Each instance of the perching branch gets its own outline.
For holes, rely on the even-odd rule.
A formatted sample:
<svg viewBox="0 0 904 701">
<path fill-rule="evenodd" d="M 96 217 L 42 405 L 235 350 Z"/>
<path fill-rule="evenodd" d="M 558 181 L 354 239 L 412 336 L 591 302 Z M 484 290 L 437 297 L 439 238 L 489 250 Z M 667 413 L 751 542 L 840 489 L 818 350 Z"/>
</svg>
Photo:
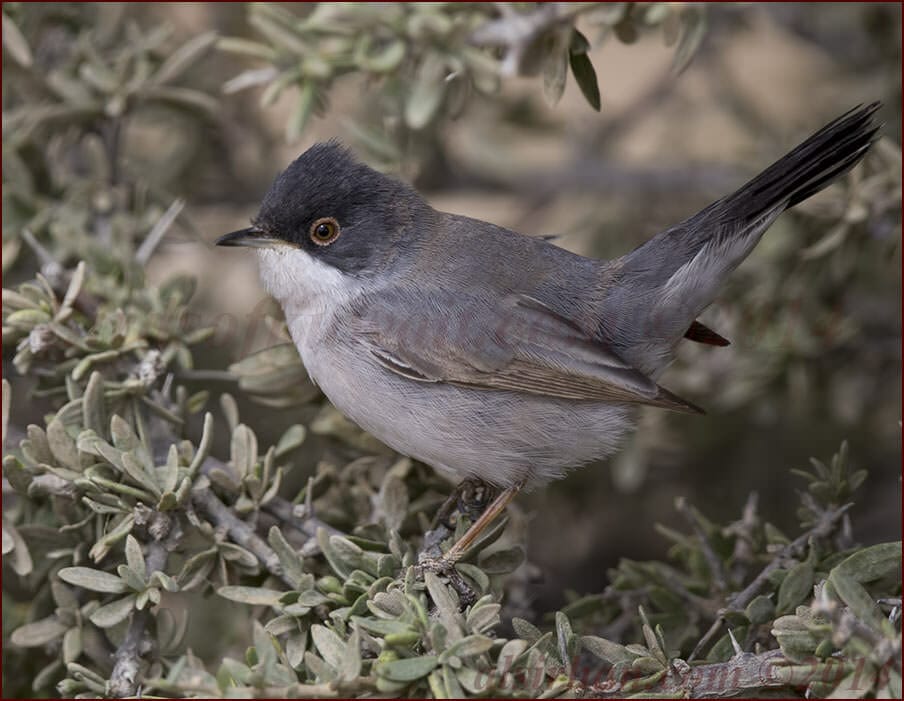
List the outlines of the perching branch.
<svg viewBox="0 0 904 701">
<path fill-rule="evenodd" d="M 291 587 L 293 585 L 285 577 L 277 555 L 262 538 L 257 535 L 252 527 L 234 514 L 232 510 L 217 497 L 209 487 L 205 486 L 194 490 L 191 499 L 192 505 L 206 516 L 215 526 L 225 529 L 233 541 L 253 554 L 268 572 L 284 581 Z"/>
<path fill-rule="evenodd" d="M 818 522 L 810 529 L 789 544 L 782 548 L 745 589 L 733 596 L 728 605 L 720 614 L 706 633 L 697 644 L 687 661 L 694 660 L 718 632 L 723 622 L 726 613 L 743 610 L 758 594 L 766 583 L 770 574 L 784 564 L 789 558 L 801 555 L 811 539 L 824 538 L 831 534 L 839 522 L 853 505 L 849 503 L 840 507 L 823 512 Z"/>
<path fill-rule="evenodd" d="M 748 689 L 759 689 L 785 686 L 786 682 L 773 672 L 775 666 L 785 661 L 781 651 L 773 650 L 758 654 L 741 652 L 726 662 L 692 666 L 682 660 L 673 660 L 666 674 L 657 680 L 648 682 L 635 678 L 611 680 L 589 686 L 585 695 L 600 698 L 623 697 L 628 694 L 640 694 L 647 696 L 682 698 L 718 698 L 737 695 Z"/>
</svg>

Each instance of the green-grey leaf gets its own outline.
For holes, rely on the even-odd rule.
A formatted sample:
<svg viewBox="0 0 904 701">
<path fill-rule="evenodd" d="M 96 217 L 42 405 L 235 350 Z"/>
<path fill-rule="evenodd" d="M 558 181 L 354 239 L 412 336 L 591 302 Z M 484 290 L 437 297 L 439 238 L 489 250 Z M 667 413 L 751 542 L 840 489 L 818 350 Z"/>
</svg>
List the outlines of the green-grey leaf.
<svg viewBox="0 0 904 701">
<path fill-rule="evenodd" d="M 413 86 L 406 99 L 404 111 L 404 119 L 407 126 L 414 130 L 422 129 L 430 122 L 440 107 L 446 88 L 445 76 L 446 70 L 445 61 L 441 55 L 431 51 L 423 60 L 416 73 Z"/>
<path fill-rule="evenodd" d="M 322 625 L 316 624 L 311 626 L 310 632 L 314 644 L 324 661 L 336 671 L 342 668 L 346 645 L 336 633 Z"/>
<path fill-rule="evenodd" d="M 279 458 L 298 447 L 304 442 L 307 432 L 305 426 L 301 424 L 293 424 L 282 435 L 276 445 L 275 452 L 275 457 Z"/>
<path fill-rule="evenodd" d="M 485 592 L 489 589 L 490 581 L 488 576 L 479 566 L 469 563 L 465 563 L 459 562 L 454 566 L 459 572 L 472 580 L 477 586 L 479 592 Z"/>
<path fill-rule="evenodd" d="M 212 413 L 205 413 L 201 439 L 198 445 L 198 449 L 193 457 L 188 469 L 188 479 L 193 479 L 202 464 L 208 455 L 213 438 L 213 431 L 214 423 Z"/>
<path fill-rule="evenodd" d="M 564 92 L 567 79 L 569 60 L 569 46 L 571 29 L 566 27 L 552 32 L 549 40 L 549 44 L 542 65 L 542 69 L 544 96 L 549 104 L 554 106 L 558 103 Z"/>
<path fill-rule="evenodd" d="M 385 637 L 391 635 L 401 635 L 413 632 L 412 626 L 404 621 L 392 619 L 381 619 L 365 618 L 353 616 L 352 621 L 365 630 L 376 635 Z"/>
<path fill-rule="evenodd" d="M 169 592 L 175 592 L 179 590 L 179 586 L 175 579 L 169 575 L 161 571 L 154 571 L 149 578 L 149 585 L 159 587 Z"/>
<path fill-rule="evenodd" d="M 104 391 L 104 382 L 103 375 L 96 371 L 91 374 L 83 396 L 82 409 L 84 427 L 100 435 L 106 430 L 107 424 Z"/>
<path fill-rule="evenodd" d="M 16 645 L 23 647 L 31 647 L 42 646 L 63 636 L 69 627 L 52 616 L 22 626 L 12 632 L 10 640 Z"/>
<path fill-rule="evenodd" d="M 83 644 L 82 631 L 80 627 L 72 627 L 64 633 L 62 644 L 62 659 L 64 663 L 68 665 L 78 659 L 83 650 Z"/>
<path fill-rule="evenodd" d="M 14 572 L 20 576 L 25 576 L 31 573 L 33 569 L 33 561 L 27 543 L 16 528 L 5 518 L 3 518 L 2 525 L 3 549 L 3 554 L 6 555 L 11 552 L 10 556 L 5 559 L 10 562 Z"/>
<path fill-rule="evenodd" d="M 764 595 L 760 595 L 753 599 L 746 608 L 745 613 L 750 622 L 754 624 L 759 624 L 766 623 L 774 619 L 775 615 L 775 605 L 769 597 Z"/>
<path fill-rule="evenodd" d="M 542 635 L 541 631 L 531 623 L 524 619 L 519 617 L 512 617 L 512 626 L 515 632 L 519 637 L 524 639 L 531 644 L 537 641 Z"/>
<path fill-rule="evenodd" d="M 140 442 L 138 438 L 127 421 L 118 415 L 114 415 L 111 419 L 110 426 L 111 435 L 115 448 L 124 452 L 134 450 L 139 446 Z"/>
<path fill-rule="evenodd" d="M 277 554 L 285 576 L 294 587 L 298 587 L 304 574 L 304 569 L 303 560 L 294 548 L 288 543 L 282 533 L 277 526 L 272 526 L 268 534 L 268 541 L 270 545 Z"/>
<path fill-rule="evenodd" d="M 581 91 L 587 101 L 594 110 L 600 111 L 601 107 L 601 100 L 597 77 L 595 70 L 587 53 L 570 53 L 569 56 L 572 72 Z"/>
<path fill-rule="evenodd" d="M 776 608 L 777 613 L 781 615 L 793 611 L 796 606 L 803 601 L 813 587 L 814 573 L 813 567 L 809 561 L 804 561 L 793 567 L 783 580 L 779 589 Z"/>
<path fill-rule="evenodd" d="M 701 44 L 706 32 L 707 25 L 705 9 L 685 4 L 682 8 L 680 37 L 674 58 L 672 70 L 677 74 L 683 72 L 687 67 Z"/>
<path fill-rule="evenodd" d="M 856 617 L 862 622 L 878 630 L 885 619 L 876 603 L 864 586 L 843 571 L 836 568 L 831 571 L 828 579 L 838 595 Z"/>
<path fill-rule="evenodd" d="M 277 605 L 279 599 L 282 595 L 282 592 L 265 588 L 244 586 L 224 586 L 217 589 L 217 594 L 224 598 L 241 603 L 253 605 L 265 605 L 273 607 Z"/>
<path fill-rule="evenodd" d="M 68 434 L 62 421 L 55 417 L 47 426 L 47 438 L 51 452 L 62 467 L 66 467 L 77 470 L 80 468 L 80 461 L 78 451 L 75 440 Z"/>
<path fill-rule="evenodd" d="M 11 385 L 4 377 L 2 380 L 2 423 L 0 423 L 0 443 L 5 449 L 6 441 L 6 436 L 9 419 L 11 400 Z"/>
<path fill-rule="evenodd" d="M 482 654 L 491 649 L 494 643 L 493 639 L 483 635 L 468 635 L 447 648 L 440 657 L 440 661 L 444 662 L 453 656 L 464 658 L 470 657 Z"/>
<path fill-rule="evenodd" d="M 834 568 L 834 570 L 860 583 L 873 581 L 895 572 L 901 567 L 902 555 L 902 541 L 877 544 L 855 552 Z"/>
<path fill-rule="evenodd" d="M 362 666 L 362 660 L 360 650 L 360 634 L 357 628 L 355 628 L 345 647 L 339 668 L 339 678 L 348 682 L 352 682 L 360 675 Z"/>
<path fill-rule="evenodd" d="M 151 492 L 158 500 L 163 493 L 154 476 L 148 473 L 137 457 L 132 452 L 123 452 L 121 458 L 123 470 L 139 485 Z"/>
<path fill-rule="evenodd" d="M 217 40 L 217 32 L 209 31 L 193 37 L 167 57 L 151 80 L 157 84 L 169 83 L 177 79 L 195 64 L 213 45 Z"/>
<path fill-rule="evenodd" d="M 379 494 L 379 498 L 383 519 L 387 529 L 391 531 L 398 531 L 401 527 L 407 512 L 409 500 L 408 490 L 402 478 L 390 472 L 383 481 Z"/>
<path fill-rule="evenodd" d="M 468 613 L 466 620 L 468 628 L 474 632 L 483 633 L 488 631 L 495 627 L 500 622 L 499 612 L 501 609 L 501 605 L 497 603 L 488 603 L 488 604 L 473 607 Z"/>
<path fill-rule="evenodd" d="M 506 672 L 512 668 L 517 660 L 527 649 L 529 645 L 526 640 L 516 639 L 506 641 L 499 653 L 496 669 L 500 679 Z"/>
<path fill-rule="evenodd" d="M 146 587 L 146 583 L 144 579 L 140 577 L 137 572 L 127 565 L 123 564 L 117 565 L 117 573 L 121 579 L 125 582 L 128 587 L 134 591 L 143 592 Z"/>
<path fill-rule="evenodd" d="M 619 662 L 629 662 L 635 659 L 636 655 L 632 654 L 625 646 L 600 637 L 589 635 L 580 637 L 581 646 L 597 657 L 609 662 L 614 665 Z"/>
<path fill-rule="evenodd" d="M 257 439 L 253 431 L 244 424 L 239 424 L 233 431 L 231 446 L 231 462 L 236 472 L 241 478 L 251 474 L 258 458 L 258 446 Z"/>
<path fill-rule="evenodd" d="M 426 676 L 438 665 L 438 658 L 434 655 L 423 656 L 384 662 L 377 662 L 376 671 L 378 675 L 395 682 L 411 682 Z"/>
<path fill-rule="evenodd" d="M 286 126 L 286 142 L 293 142 L 302 134 L 312 115 L 317 104 L 317 84 L 312 80 L 306 80 L 299 89 L 293 109 Z"/>
<path fill-rule="evenodd" d="M 440 620 L 446 628 L 449 642 L 454 643 L 462 637 L 461 625 L 462 619 L 457 601 L 449 590 L 436 574 L 428 570 L 424 574 L 424 578 L 429 594 L 435 605 Z"/>
<path fill-rule="evenodd" d="M 524 549 L 520 546 L 515 546 L 505 550 L 501 550 L 480 556 L 480 566 L 486 574 L 492 575 L 497 574 L 505 574 L 514 571 L 524 560 Z"/>
<path fill-rule="evenodd" d="M 134 571 L 139 576 L 142 581 L 146 579 L 147 575 L 145 562 L 141 547 L 137 540 L 131 535 L 127 535 L 125 543 L 125 549 L 126 561 L 130 569 Z"/>
<path fill-rule="evenodd" d="M 9 53 L 12 58 L 21 66 L 26 68 L 31 66 L 33 62 L 32 55 L 27 41 L 20 30 L 6 13 L 2 13 L 2 40 L 3 46 Z"/>
<path fill-rule="evenodd" d="M 126 583 L 119 577 L 110 573 L 86 567 L 68 567 L 60 570 L 58 575 L 63 581 L 85 589 L 105 593 L 125 593 L 128 589 Z"/>
<path fill-rule="evenodd" d="M 108 628 L 118 624 L 127 618 L 135 606 L 137 597 L 136 593 L 127 595 L 127 596 L 100 607 L 93 612 L 89 617 L 92 623 L 101 628 Z"/>
</svg>

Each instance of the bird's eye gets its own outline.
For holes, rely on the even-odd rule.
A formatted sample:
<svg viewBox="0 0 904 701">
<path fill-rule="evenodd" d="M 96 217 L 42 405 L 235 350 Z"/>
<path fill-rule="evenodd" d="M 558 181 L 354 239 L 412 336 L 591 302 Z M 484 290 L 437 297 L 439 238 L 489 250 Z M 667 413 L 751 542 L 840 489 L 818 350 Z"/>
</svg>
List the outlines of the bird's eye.
<svg viewBox="0 0 904 701">
<path fill-rule="evenodd" d="M 324 246 L 331 244 L 337 239 L 340 233 L 340 228 L 338 223 L 333 217 L 326 217 L 318 219 L 312 223 L 309 234 L 312 241 L 317 245 Z"/>
</svg>

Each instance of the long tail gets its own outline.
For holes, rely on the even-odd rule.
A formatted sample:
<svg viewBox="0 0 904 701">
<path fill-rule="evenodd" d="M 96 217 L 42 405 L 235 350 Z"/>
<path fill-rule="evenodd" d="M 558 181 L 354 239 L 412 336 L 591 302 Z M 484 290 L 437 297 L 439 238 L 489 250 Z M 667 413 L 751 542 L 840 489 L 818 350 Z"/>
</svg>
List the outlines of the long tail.
<svg viewBox="0 0 904 701">
<path fill-rule="evenodd" d="M 873 121 L 880 104 L 854 108 L 827 125 L 733 193 L 715 202 L 694 216 L 652 238 L 617 262 L 618 284 L 613 286 L 613 298 L 606 308 L 619 311 L 618 318 L 606 321 L 620 326 L 618 337 L 626 339 L 622 352 L 646 371 L 655 373 L 669 362 L 673 347 L 691 326 L 698 315 L 712 302 L 725 278 L 753 249 L 765 231 L 782 212 L 820 191 L 859 162 L 873 143 L 878 127 Z"/>
</svg>

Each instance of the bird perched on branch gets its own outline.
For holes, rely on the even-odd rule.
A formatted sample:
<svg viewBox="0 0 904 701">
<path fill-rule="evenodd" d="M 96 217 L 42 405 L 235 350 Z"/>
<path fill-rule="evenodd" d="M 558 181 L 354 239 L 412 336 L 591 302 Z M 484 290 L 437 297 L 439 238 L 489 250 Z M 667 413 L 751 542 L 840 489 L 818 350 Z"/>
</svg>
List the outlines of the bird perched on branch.
<svg viewBox="0 0 904 701">
<path fill-rule="evenodd" d="M 283 306 L 291 336 L 309 373 L 334 405 L 360 426 L 402 454 L 416 458 L 457 479 L 476 478 L 503 491 L 443 558 L 446 565 L 454 562 L 525 484 L 538 485 L 563 476 L 567 470 L 612 453 L 633 425 L 637 406 L 649 405 L 682 412 L 702 411 L 657 383 L 683 338 L 720 346 L 728 342 L 695 319 L 717 296 L 721 284 L 782 212 L 817 193 L 854 166 L 867 153 L 876 133 L 876 104 L 855 109 L 834 120 L 746 184 L 620 258 L 608 261 L 591 259 L 567 251 L 542 238 L 529 237 L 480 220 L 437 211 L 410 186 L 368 168 L 335 142 L 315 145 L 294 161 L 274 182 L 251 226 L 219 238 L 218 245 L 257 247 L 263 285 Z"/>
</svg>

